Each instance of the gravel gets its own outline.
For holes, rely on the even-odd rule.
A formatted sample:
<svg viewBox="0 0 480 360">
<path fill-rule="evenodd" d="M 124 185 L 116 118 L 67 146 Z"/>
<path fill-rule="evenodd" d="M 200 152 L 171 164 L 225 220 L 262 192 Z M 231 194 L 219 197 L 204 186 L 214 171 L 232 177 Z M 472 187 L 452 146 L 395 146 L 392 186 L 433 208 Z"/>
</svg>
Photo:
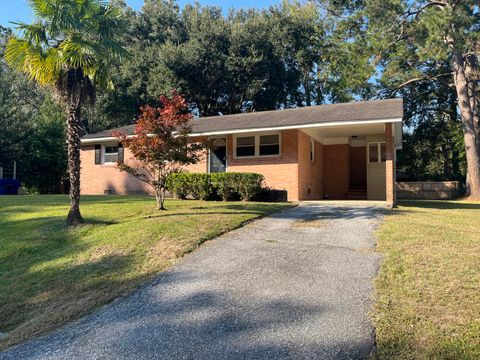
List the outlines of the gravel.
<svg viewBox="0 0 480 360">
<path fill-rule="evenodd" d="M 381 258 L 374 250 L 375 242 L 374 229 L 382 220 L 382 211 L 373 206 L 347 207 L 310 203 L 304 203 L 299 206 L 249 224 L 209 242 L 126 298 L 118 300 L 94 313 L 47 336 L 19 345 L 0 354 L 0 359 L 308 359 L 362 359 L 368 357 L 374 346 L 374 331 L 368 317 L 372 302 L 372 284 Z"/>
</svg>

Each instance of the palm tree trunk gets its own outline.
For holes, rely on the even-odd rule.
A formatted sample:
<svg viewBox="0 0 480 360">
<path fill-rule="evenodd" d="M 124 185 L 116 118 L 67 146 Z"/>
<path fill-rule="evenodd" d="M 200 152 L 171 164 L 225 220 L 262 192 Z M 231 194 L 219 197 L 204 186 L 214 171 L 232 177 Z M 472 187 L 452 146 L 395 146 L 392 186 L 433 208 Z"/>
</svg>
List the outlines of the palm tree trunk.
<svg viewBox="0 0 480 360">
<path fill-rule="evenodd" d="M 480 164 L 479 153 L 477 145 L 476 135 L 474 121 L 474 113 L 471 106 L 468 90 L 468 82 L 465 73 L 465 60 L 463 55 L 458 50 L 453 52 L 452 62 L 454 73 L 454 81 L 458 99 L 458 106 L 459 106 L 464 134 L 465 147 L 467 162 L 467 180 L 470 190 L 470 198 L 475 199 L 480 199 Z"/>
<path fill-rule="evenodd" d="M 76 226 L 84 222 L 80 212 L 80 149 L 81 125 L 80 114 L 81 116 L 80 105 L 71 103 L 68 107 L 67 114 L 67 138 L 68 160 L 68 169 L 70 185 L 70 191 L 69 193 L 71 206 L 67 218 L 67 226 Z"/>
</svg>

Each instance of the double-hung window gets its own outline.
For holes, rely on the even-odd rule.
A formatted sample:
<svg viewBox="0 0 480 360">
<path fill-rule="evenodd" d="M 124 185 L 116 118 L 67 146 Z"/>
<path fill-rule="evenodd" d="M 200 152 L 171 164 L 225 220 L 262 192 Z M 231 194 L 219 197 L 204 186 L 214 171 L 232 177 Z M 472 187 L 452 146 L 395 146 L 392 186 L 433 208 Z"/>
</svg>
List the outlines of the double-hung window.
<svg viewBox="0 0 480 360">
<path fill-rule="evenodd" d="M 121 144 L 115 145 L 108 145 L 102 146 L 104 145 L 96 144 L 95 147 L 95 164 L 99 165 L 102 164 L 108 164 L 120 162 L 124 162 L 124 149 Z"/>
<path fill-rule="evenodd" d="M 114 163 L 118 161 L 118 146 L 107 146 L 105 147 L 104 156 L 104 163 Z"/>
<path fill-rule="evenodd" d="M 386 151 L 385 142 L 375 142 L 373 143 L 369 143 L 368 146 L 368 162 L 371 163 L 384 163 L 386 160 Z"/>
<path fill-rule="evenodd" d="M 280 136 L 278 132 L 274 134 L 256 135 L 239 135 L 235 137 L 235 158 L 250 157 L 259 157 L 276 156 L 280 155 Z"/>
<path fill-rule="evenodd" d="M 236 157 L 250 157 L 255 156 L 256 146 L 255 148 L 255 143 L 256 141 L 255 136 L 246 136 L 244 137 L 237 137 L 236 142 Z"/>
<path fill-rule="evenodd" d="M 266 156 L 279 155 L 280 153 L 280 146 L 279 137 L 278 133 L 273 135 L 263 135 L 259 136 L 259 156 Z"/>
</svg>

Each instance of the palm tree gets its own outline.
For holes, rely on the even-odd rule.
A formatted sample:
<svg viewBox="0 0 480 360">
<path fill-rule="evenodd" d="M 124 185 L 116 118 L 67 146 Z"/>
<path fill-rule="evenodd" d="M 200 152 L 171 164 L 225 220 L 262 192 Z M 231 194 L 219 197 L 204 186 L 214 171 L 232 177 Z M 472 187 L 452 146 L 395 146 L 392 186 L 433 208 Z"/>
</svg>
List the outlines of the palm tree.
<svg viewBox="0 0 480 360">
<path fill-rule="evenodd" d="M 70 184 L 70 198 L 71 206 L 67 218 L 67 225 L 77 225 L 84 222 L 80 212 L 80 159 L 81 115 L 82 107 L 93 104 L 95 100 L 95 90 L 99 87 L 109 87 L 109 63 L 128 54 L 116 40 L 121 24 L 121 11 L 113 5 L 101 0 L 28 0 L 37 18 L 32 24 L 15 23 L 20 36 L 12 37 L 8 42 L 5 57 L 7 63 L 41 85 L 51 87 L 55 98 L 66 110 L 66 139 L 68 151 L 68 169 Z"/>
</svg>

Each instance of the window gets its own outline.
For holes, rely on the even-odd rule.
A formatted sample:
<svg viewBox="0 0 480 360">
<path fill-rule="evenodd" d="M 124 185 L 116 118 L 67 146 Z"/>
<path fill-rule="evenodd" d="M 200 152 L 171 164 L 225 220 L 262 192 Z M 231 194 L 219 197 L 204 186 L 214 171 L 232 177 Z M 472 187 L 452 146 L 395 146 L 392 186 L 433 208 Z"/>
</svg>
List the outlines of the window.
<svg viewBox="0 0 480 360">
<path fill-rule="evenodd" d="M 315 161 L 315 140 L 312 138 L 310 138 L 310 161 L 313 162 Z"/>
<path fill-rule="evenodd" d="M 385 162 L 386 160 L 386 147 L 385 143 L 380 143 L 380 156 L 381 162 Z"/>
<path fill-rule="evenodd" d="M 96 144 L 95 147 L 95 164 L 101 164 L 101 146 L 100 144 Z"/>
<path fill-rule="evenodd" d="M 119 162 L 117 161 L 123 162 L 123 147 L 121 146 L 105 146 L 104 149 L 104 153 L 103 162 L 106 163 L 114 163 Z"/>
<path fill-rule="evenodd" d="M 384 142 L 377 142 L 375 143 L 369 143 L 368 148 L 368 162 L 371 163 L 382 163 L 386 161 L 386 147 Z"/>
<path fill-rule="evenodd" d="M 243 136 L 235 136 L 235 157 L 239 158 L 244 157 L 257 157 L 276 156 L 280 155 L 280 136 L 277 132 L 276 134 L 253 135 Z"/>
<path fill-rule="evenodd" d="M 369 144 L 369 161 L 370 163 L 374 163 L 378 162 L 378 144 L 376 143 L 372 143 L 374 144 Z"/>
<path fill-rule="evenodd" d="M 280 149 L 279 138 L 279 134 L 274 134 L 276 135 L 268 135 L 260 136 L 259 155 L 262 156 L 275 155 L 279 155 Z"/>
<path fill-rule="evenodd" d="M 109 163 L 117 162 L 118 160 L 118 146 L 106 146 L 105 149 L 104 158 L 104 162 L 111 162 Z"/>
<path fill-rule="evenodd" d="M 251 156 L 255 156 L 255 137 L 253 136 L 249 136 L 247 137 L 237 137 L 236 142 L 236 156 L 239 157 Z"/>
</svg>

